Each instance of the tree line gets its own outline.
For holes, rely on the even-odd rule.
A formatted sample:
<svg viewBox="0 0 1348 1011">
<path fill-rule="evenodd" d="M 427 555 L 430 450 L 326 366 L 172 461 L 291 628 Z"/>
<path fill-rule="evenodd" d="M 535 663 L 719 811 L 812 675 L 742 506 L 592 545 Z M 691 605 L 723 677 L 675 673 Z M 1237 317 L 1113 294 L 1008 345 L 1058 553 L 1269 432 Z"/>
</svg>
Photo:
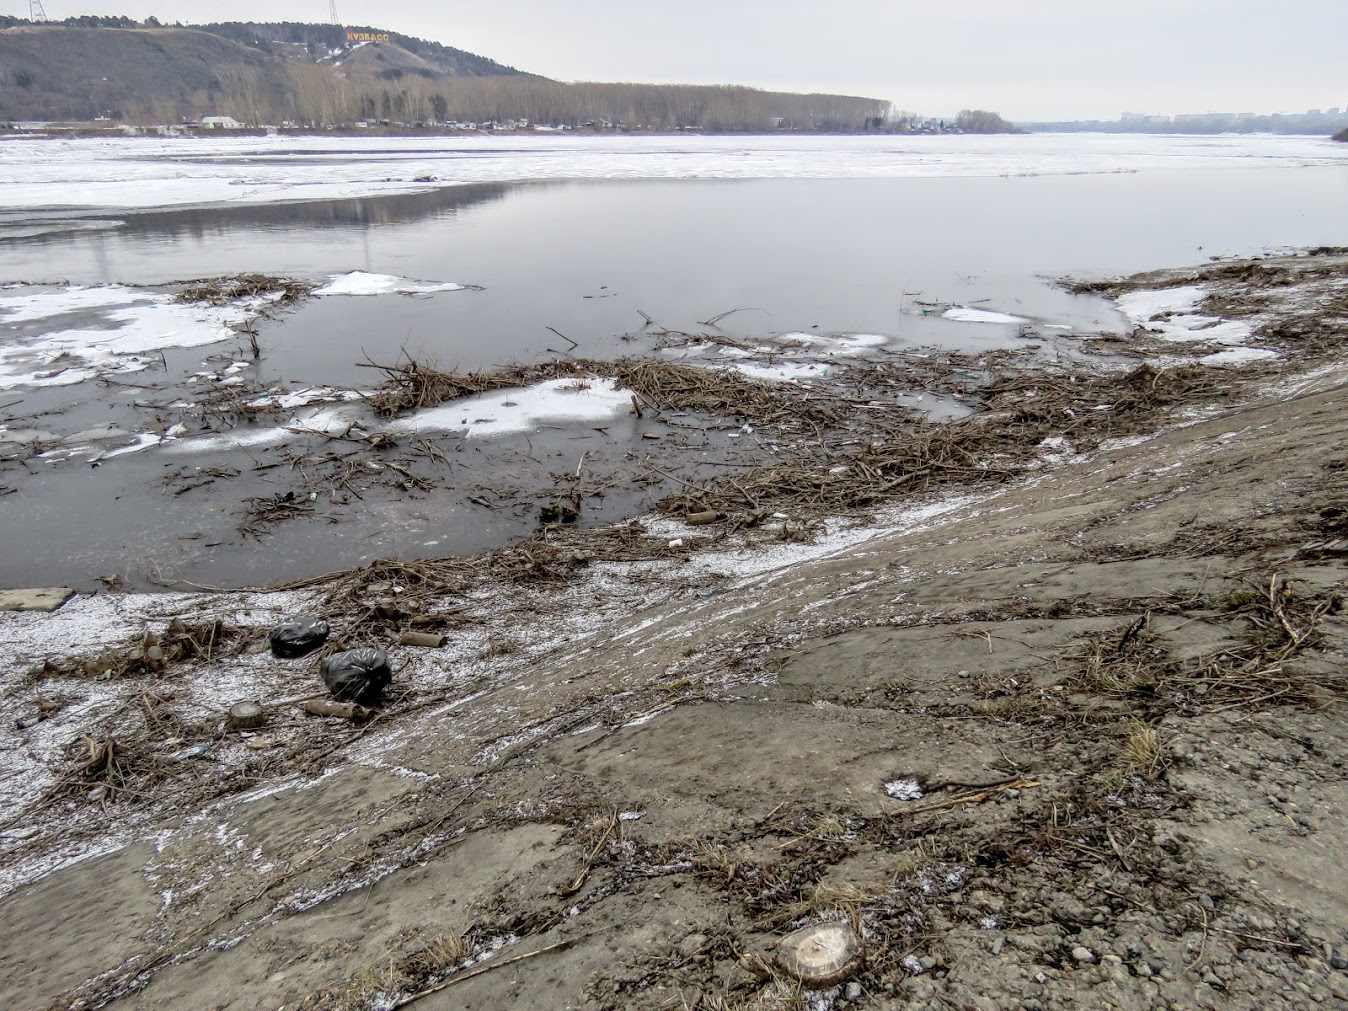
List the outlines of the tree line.
<svg viewBox="0 0 1348 1011">
<path fill-rule="evenodd" d="M 229 115 L 251 126 L 288 123 L 313 128 L 349 126 L 357 122 L 409 127 L 439 124 L 547 125 L 575 129 L 746 131 L 798 130 L 853 131 L 881 128 L 888 111 L 888 102 L 839 95 L 779 93 L 735 86 L 654 85 L 619 83 L 563 83 L 523 75 L 429 79 L 412 74 L 393 80 L 345 76 L 322 64 L 293 63 L 287 66 L 290 86 L 280 93 L 270 88 L 258 69 L 242 65 L 217 67 L 218 92 L 193 98 L 191 110 L 162 101 L 133 112 L 142 121 L 169 122 L 206 113 Z"/>
</svg>

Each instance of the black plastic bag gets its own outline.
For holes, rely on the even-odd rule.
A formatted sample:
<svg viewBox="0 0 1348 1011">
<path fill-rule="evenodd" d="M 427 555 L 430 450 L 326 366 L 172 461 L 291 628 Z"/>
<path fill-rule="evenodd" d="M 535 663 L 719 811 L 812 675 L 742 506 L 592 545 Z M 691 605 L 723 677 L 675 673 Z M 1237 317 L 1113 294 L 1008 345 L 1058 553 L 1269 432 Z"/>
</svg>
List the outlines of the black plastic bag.
<svg viewBox="0 0 1348 1011">
<path fill-rule="evenodd" d="M 325 684 L 335 699 L 367 704 L 377 699 L 391 680 L 392 675 L 387 655 L 384 650 L 373 647 L 364 647 L 331 655 L 322 661 L 321 672 Z"/>
<path fill-rule="evenodd" d="M 294 658 L 303 656 L 314 651 L 325 643 L 329 634 L 329 624 L 321 619 L 311 618 L 296 618 L 281 624 L 272 629 L 269 635 L 271 650 L 277 658 Z"/>
</svg>

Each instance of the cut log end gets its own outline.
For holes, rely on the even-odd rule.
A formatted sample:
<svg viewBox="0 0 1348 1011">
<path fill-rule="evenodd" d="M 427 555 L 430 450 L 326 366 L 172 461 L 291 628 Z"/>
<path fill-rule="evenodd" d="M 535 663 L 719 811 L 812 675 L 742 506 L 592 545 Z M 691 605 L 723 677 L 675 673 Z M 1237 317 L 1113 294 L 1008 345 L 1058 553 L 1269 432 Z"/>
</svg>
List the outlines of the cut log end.
<svg viewBox="0 0 1348 1011">
<path fill-rule="evenodd" d="M 778 943 L 777 962 L 784 971 L 808 987 L 819 988 L 832 986 L 854 973 L 861 966 L 863 955 L 862 941 L 849 924 L 839 921 L 813 924 L 789 934 Z"/>
<path fill-rule="evenodd" d="M 402 645 L 429 648 L 442 648 L 448 637 L 444 634 L 413 631 L 404 631 L 400 633 L 398 641 Z"/>
<path fill-rule="evenodd" d="M 370 709 L 351 701 L 336 701 L 313 699 L 305 702 L 303 707 L 306 712 L 314 715 L 344 718 L 358 723 L 368 720 L 373 714 Z"/>
<path fill-rule="evenodd" d="M 721 514 L 715 510 L 706 510 L 708 511 L 696 512 L 687 514 L 684 518 L 685 522 L 689 525 L 706 525 L 717 522 L 721 518 Z"/>
<path fill-rule="evenodd" d="M 227 730 L 241 730 L 254 729 L 263 725 L 265 721 L 265 713 L 261 705 L 253 702 L 239 702 L 230 707 L 226 720 Z"/>
</svg>

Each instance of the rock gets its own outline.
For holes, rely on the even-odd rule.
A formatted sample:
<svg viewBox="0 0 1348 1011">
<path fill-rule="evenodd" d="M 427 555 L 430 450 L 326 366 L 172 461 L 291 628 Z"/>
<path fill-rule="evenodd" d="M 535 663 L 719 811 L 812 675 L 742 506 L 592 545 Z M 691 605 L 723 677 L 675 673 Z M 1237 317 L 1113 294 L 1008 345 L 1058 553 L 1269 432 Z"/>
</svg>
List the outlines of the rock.
<svg viewBox="0 0 1348 1011">
<path fill-rule="evenodd" d="M 8 589 L 0 590 L 0 611 L 54 611 L 63 605 L 76 592 L 70 587 L 50 587 L 48 588 Z"/>
<path fill-rule="evenodd" d="M 1348 959 L 1336 952 L 1329 959 L 1330 964 L 1334 969 L 1341 970 L 1348 970 Z"/>
<path fill-rule="evenodd" d="M 686 936 L 679 944 L 678 949 L 681 955 L 690 958 L 697 953 L 708 940 L 706 935 L 696 933 Z"/>
<path fill-rule="evenodd" d="M 862 941 L 848 924 L 835 921 L 806 926 L 783 937 L 778 946 L 777 963 L 787 973 L 809 987 L 819 988 L 835 985 L 860 968 L 863 955 Z"/>
<path fill-rule="evenodd" d="M 860 1000 L 863 991 L 861 985 L 855 982 L 849 982 L 846 986 L 844 995 L 846 1000 L 850 1002 L 856 1002 Z"/>
<path fill-rule="evenodd" d="M 1073 959 L 1080 963 L 1091 963 L 1095 961 L 1095 955 L 1087 948 L 1083 946 L 1077 946 L 1072 949 L 1072 955 Z"/>
</svg>

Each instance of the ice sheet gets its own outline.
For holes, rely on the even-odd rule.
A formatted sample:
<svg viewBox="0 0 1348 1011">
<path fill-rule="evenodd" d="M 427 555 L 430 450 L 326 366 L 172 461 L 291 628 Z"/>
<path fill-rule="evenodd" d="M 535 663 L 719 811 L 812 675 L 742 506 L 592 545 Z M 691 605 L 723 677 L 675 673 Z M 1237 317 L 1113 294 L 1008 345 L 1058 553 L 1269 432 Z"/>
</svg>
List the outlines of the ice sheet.
<svg viewBox="0 0 1348 1011">
<path fill-rule="evenodd" d="M 331 199 L 422 191 L 459 183 L 556 179 L 997 177 L 1243 168 L 1348 164 L 1348 146 L 1327 144 L 1321 138 L 1258 136 L 1186 137 L 1145 135 L 903 136 L 583 136 L 551 131 L 525 135 L 479 134 L 414 137 L 229 137 L 29 139 L 0 140 L 0 183 L 9 209 L 48 207 L 132 208 Z"/>
<path fill-rule="evenodd" d="M 159 362 L 158 352 L 167 348 L 195 347 L 219 342 L 234 336 L 233 325 L 245 321 L 250 309 L 244 304 L 216 306 L 179 303 L 169 294 L 117 285 L 89 287 L 55 285 L 0 288 L 0 387 L 70 385 L 107 373 L 139 371 Z"/>
</svg>

